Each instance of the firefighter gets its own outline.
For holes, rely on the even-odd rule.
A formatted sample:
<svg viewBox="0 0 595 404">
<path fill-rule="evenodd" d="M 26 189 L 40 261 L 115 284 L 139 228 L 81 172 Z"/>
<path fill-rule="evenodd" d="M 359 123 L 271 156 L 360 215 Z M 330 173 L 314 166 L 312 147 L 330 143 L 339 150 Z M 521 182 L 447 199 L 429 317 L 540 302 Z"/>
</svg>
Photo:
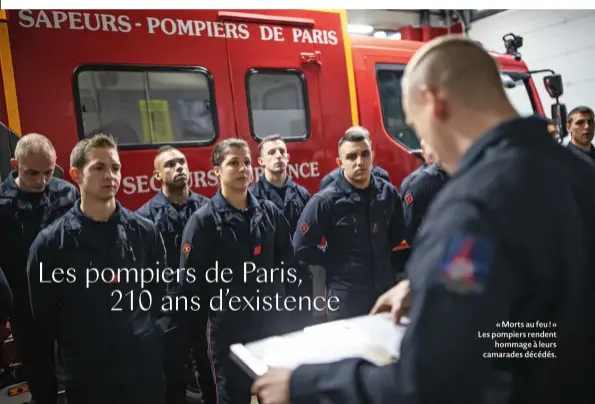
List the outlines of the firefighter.
<svg viewBox="0 0 595 404">
<path fill-rule="evenodd" d="M 427 165 L 411 180 L 410 184 L 406 186 L 406 193 L 402 196 L 402 200 L 404 216 L 406 241 L 411 246 L 429 206 L 435 197 L 449 179 L 449 176 L 438 160 L 434 158 L 435 154 L 428 145 L 425 145 L 426 155 L 432 156 L 431 163 Z"/>
<path fill-rule="evenodd" d="M 558 123 L 557 121 L 552 119 L 548 119 L 548 130 L 552 137 L 556 142 L 560 142 L 560 135 Z"/>
<path fill-rule="evenodd" d="M 66 181 L 53 177 L 56 164 L 56 152 L 51 142 L 45 136 L 33 133 L 23 136 L 18 142 L 15 149 L 15 157 L 11 161 L 14 169 L 0 186 L 0 223 L 2 223 L 0 234 L 0 266 L 5 274 L 13 294 L 14 309 L 10 319 L 13 335 L 21 356 L 29 389 L 32 397 L 32 403 L 55 403 L 57 394 L 54 342 L 51 337 L 32 317 L 26 271 L 28 251 L 33 241 L 41 229 L 48 226 L 72 207 L 77 197 L 77 189 Z"/>
<path fill-rule="evenodd" d="M 289 157 L 286 144 L 280 135 L 271 135 L 263 139 L 259 145 L 259 164 L 265 168 L 264 174 L 248 189 L 257 199 L 272 201 L 283 213 L 288 222 L 290 234 L 294 234 L 300 216 L 311 195 L 305 188 L 292 181 L 287 172 Z M 311 311 L 296 311 L 293 321 L 288 321 L 289 331 L 300 329 L 310 324 L 312 315 Z M 286 290 L 287 295 L 294 296 L 313 296 L 311 275 L 302 280 L 298 290 Z M 297 284 L 289 284 L 288 286 L 297 286 Z M 303 272 L 308 273 L 308 268 Z"/>
<path fill-rule="evenodd" d="M 567 146 L 575 155 L 595 165 L 595 147 L 592 143 L 595 133 L 595 114 L 591 108 L 584 106 L 580 106 L 571 110 L 568 115 L 567 124 L 567 128 L 571 136 L 570 141 Z"/>
<path fill-rule="evenodd" d="M 168 265 L 172 268 L 179 269 L 179 260 L 183 230 L 190 216 L 199 208 L 208 202 L 208 198 L 191 191 L 189 186 L 190 178 L 190 173 L 185 155 L 177 149 L 171 146 L 163 146 L 158 151 L 154 161 L 154 175 L 157 181 L 161 183 L 161 189 L 154 197 L 137 210 L 138 214 L 148 219 L 155 224 L 164 241 L 168 258 Z M 212 373 L 208 359 L 206 334 L 203 330 L 193 330 L 183 338 L 172 337 L 179 343 L 172 344 L 168 343 L 172 333 L 179 332 L 175 329 L 166 330 L 165 345 L 166 404 L 186 403 L 186 396 L 187 376 L 190 372 L 186 368 L 191 350 L 198 374 L 198 382 L 202 395 L 202 399 L 205 404 L 216 404 L 216 393 Z"/>
<path fill-rule="evenodd" d="M 338 177 L 341 171 L 341 167 L 338 167 L 332 171 L 328 174 L 324 176 L 320 183 L 320 190 L 324 189 Z M 390 177 L 387 171 L 380 167 L 376 165 L 372 165 L 371 171 L 372 175 L 382 179 L 390 183 Z M 353 126 L 348 129 L 345 133 L 350 133 L 359 134 L 365 136 L 370 139 L 369 131 L 365 128 L 360 126 Z"/>
<path fill-rule="evenodd" d="M 329 296 L 338 298 L 339 308 L 327 311 L 327 319 L 332 320 L 365 314 L 370 310 L 376 299 L 394 283 L 396 275 L 391 266 L 391 250 L 400 244 L 404 236 L 403 213 L 399 195 L 395 187 L 386 181 L 371 175 L 373 156 L 370 138 L 361 132 L 349 131 L 339 141 L 337 162 L 341 167 L 341 171 L 335 181 L 311 198 L 301 215 L 293 240 L 296 259 L 310 265 L 319 265 L 325 268 Z M 323 236 L 326 240 L 326 248 L 324 252 L 318 247 Z"/>
<path fill-rule="evenodd" d="M 413 179 L 422 171 L 431 164 L 432 164 L 436 161 L 436 157 L 433 151 L 428 149 L 427 145 L 420 139 L 420 144 L 422 157 L 424 161 L 421 165 L 408 175 L 404 179 L 401 184 L 400 189 L 400 193 L 403 197 L 408 191 L 409 186 Z"/>
<path fill-rule="evenodd" d="M 114 402 L 124 402 L 132 404 L 161 404 L 163 400 L 162 363 L 163 330 L 156 321 L 163 292 L 160 269 L 167 266 L 164 245 L 160 234 L 152 223 L 121 206 L 115 198 L 121 179 L 120 162 L 115 141 L 112 137 L 104 134 L 97 134 L 91 138 L 80 141 L 72 151 L 70 175 L 80 188 L 81 196 L 72 209 L 49 227 L 41 231 L 31 247 L 27 269 L 33 313 L 52 333 L 58 342 L 61 374 L 69 404 L 102 404 Z"/>
<path fill-rule="evenodd" d="M 288 225 L 281 211 L 269 200 L 260 201 L 248 190 L 251 180 L 252 165 L 249 147 L 244 140 L 230 138 L 218 143 L 213 150 L 212 159 L 214 171 L 220 182 L 220 188 L 210 202 L 192 215 L 184 231 L 180 266 L 185 269 L 181 284 L 169 294 L 178 301 L 183 297 L 200 297 L 200 310 L 172 311 L 170 320 L 177 326 L 186 327 L 193 323 L 207 329 L 210 355 L 216 380 L 218 403 L 223 404 L 249 404 L 251 400 L 249 377 L 230 359 L 229 350 L 231 344 L 256 340 L 275 334 L 286 327 L 283 323 L 286 313 L 274 302 L 278 298 L 284 300 L 286 282 L 298 281 L 299 273 L 285 265 L 293 262 L 293 252 Z M 268 309 L 265 301 L 274 301 Z M 274 268 L 280 268 L 282 273 L 274 272 Z"/>
<path fill-rule="evenodd" d="M 462 37 L 446 36 L 427 43 L 409 62 L 403 78 L 404 106 L 408 120 L 419 136 L 433 146 L 446 167 L 455 167 L 455 174 L 433 203 L 423 225 L 434 230 L 420 236 L 407 267 L 411 285 L 410 321 L 403 339 L 399 362 L 380 368 L 360 359 L 349 359 L 331 364 L 302 366 L 293 371 L 271 369 L 268 375 L 257 380 L 254 387 L 264 404 L 309 403 L 448 403 L 469 404 L 494 402 L 544 404 L 578 401 L 585 403 L 595 402 L 594 380 L 595 368 L 594 271 L 595 216 L 592 206 L 595 199 L 595 169 L 552 141 L 545 121 L 538 117 L 520 117 L 502 89 L 498 68 L 492 57 L 475 43 Z M 408 293 L 399 285 L 377 301 L 376 309 L 398 311 Z M 507 343 L 520 349 L 502 348 Z"/>
</svg>

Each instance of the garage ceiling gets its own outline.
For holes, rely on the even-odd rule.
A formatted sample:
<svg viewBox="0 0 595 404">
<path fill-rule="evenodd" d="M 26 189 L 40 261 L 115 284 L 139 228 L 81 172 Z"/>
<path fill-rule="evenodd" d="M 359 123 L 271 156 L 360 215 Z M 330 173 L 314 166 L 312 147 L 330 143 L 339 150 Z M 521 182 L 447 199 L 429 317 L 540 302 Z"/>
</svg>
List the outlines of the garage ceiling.
<svg viewBox="0 0 595 404">
<path fill-rule="evenodd" d="M 407 26 L 419 26 L 421 22 L 421 12 L 425 11 L 429 21 L 426 22 L 434 26 L 442 26 L 458 18 L 456 13 L 448 13 L 445 11 L 455 11 L 453 10 L 359 10 L 347 10 L 348 20 L 348 24 L 352 26 L 357 26 L 363 32 L 358 33 L 371 35 L 375 31 L 396 31 L 401 28 Z M 480 18 L 500 12 L 505 10 L 484 10 L 477 9 L 473 10 L 457 10 L 466 13 L 465 17 L 469 18 L 472 22 Z M 367 33 L 363 26 L 373 27 L 372 31 Z M 462 15 L 462 12 L 457 15 Z"/>
</svg>

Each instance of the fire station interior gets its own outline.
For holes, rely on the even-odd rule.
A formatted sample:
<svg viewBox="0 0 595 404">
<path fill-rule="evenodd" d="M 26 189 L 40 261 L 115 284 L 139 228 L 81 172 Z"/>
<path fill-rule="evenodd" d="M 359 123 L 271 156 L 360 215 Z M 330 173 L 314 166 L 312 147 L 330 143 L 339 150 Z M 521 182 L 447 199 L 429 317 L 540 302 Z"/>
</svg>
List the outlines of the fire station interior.
<svg viewBox="0 0 595 404">
<path fill-rule="evenodd" d="M 106 130 L 114 134 L 120 144 L 149 144 L 174 141 L 189 141 L 210 142 L 215 131 L 212 111 L 213 85 L 208 73 L 200 69 L 183 71 L 160 71 L 108 70 L 86 66 L 83 70 L 76 71 L 74 83 L 78 91 L 81 123 L 85 134 Z M 254 71 L 247 75 L 246 90 L 250 105 L 251 122 L 256 133 L 307 133 L 307 118 L 304 83 L 298 73 L 276 73 Z M 461 22 L 465 34 L 474 39 L 474 27 L 511 10 L 347 10 L 349 35 L 371 36 L 399 41 L 413 39 L 423 41 L 427 38 L 409 38 L 403 33 L 407 27 L 447 27 Z M 11 349 L 11 336 L 2 334 L 0 329 L 0 338 L 7 338 L 0 352 L 0 404 L 20 404 L 28 402 L 29 398 L 23 372 Z M 379 91 L 382 95 L 382 111 L 388 111 L 385 116 L 387 132 L 407 138 L 402 142 L 411 144 L 418 141 L 403 122 L 402 113 L 400 79 L 389 70 L 378 75 Z M 525 74 L 502 73 L 502 82 L 514 106 L 523 114 L 533 114 L 534 106 L 525 85 Z M 0 123 L 0 178 L 4 178 L 11 169 L 9 160 L 13 155 L 18 137 L 5 126 Z M 190 374 L 188 380 L 187 404 L 201 403 L 196 375 Z M 497 38 L 492 43 L 499 43 L 496 51 L 505 52 L 505 42 L 501 37 L 515 28 L 501 24 Z M 167 130 L 151 130 L 151 126 L 168 121 Z M 546 98 L 543 106 L 549 116 Z M 477 38 L 483 44 L 485 37 Z M 147 120 L 147 110 L 152 116 Z M 154 138 L 159 133 L 163 139 Z M 519 52 L 518 46 L 511 52 Z M 66 399 L 61 395 L 62 404 Z"/>
</svg>

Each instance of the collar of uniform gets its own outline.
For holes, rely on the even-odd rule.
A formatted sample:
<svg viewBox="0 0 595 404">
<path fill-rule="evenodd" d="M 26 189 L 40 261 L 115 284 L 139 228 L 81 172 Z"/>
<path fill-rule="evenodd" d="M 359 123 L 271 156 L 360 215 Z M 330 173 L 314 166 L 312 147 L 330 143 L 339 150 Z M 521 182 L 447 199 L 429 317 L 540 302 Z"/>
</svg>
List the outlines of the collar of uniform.
<svg viewBox="0 0 595 404">
<path fill-rule="evenodd" d="M 274 189 L 278 187 L 269 182 L 266 178 L 264 174 L 260 176 L 259 181 L 266 190 L 270 190 Z M 294 182 L 292 181 L 291 177 L 287 176 L 285 182 L 282 187 L 292 187 L 294 186 Z"/>
<path fill-rule="evenodd" d="M 215 208 L 219 211 L 240 211 L 231 205 L 223 196 L 220 188 L 216 193 L 212 199 L 213 204 L 214 202 Z M 247 209 L 256 209 L 259 205 L 257 198 L 249 191 L 247 193 Z"/>
<path fill-rule="evenodd" d="M 20 195 L 26 199 L 26 195 L 33 195 L 33 193 L 23 191 L 17 186 L 16 181 L 18 174 L 17 172 L 13 170 L 9 174 L 5 180 L 4 185 L 7 192 L 7 196 L 16 197 Z M 45 189 L 40 193 L 40 203 L 45 204 L 50 202 L 49 197 L 49 193 L 50 189 L 54 186 L 55 177 L 51 177 Z"/>
<path fill-rule="evenodd" d="M 522 136 L 524 140 L 537 137 L 541 138 L 548 136 L 547 126 L 548 122 L 540 117 L 530 116 L 528 117 L 519 117 L 502 123 L 490 129 L 481 136 L 460 159 L 459 166 L 456 171 L 459 172 L 474 165 L 481 157 L 487 149 L 507 138 Z"/>
<path fill-rule="evenodd" d="M 15 171 L 11 171 L 4 181 L 4 187 L 8 196 L 13 196 L 11 197 L 17 196 L 19 192 L 19 188 L 16 184 L 16 178 L 17 174 Z"/>
<path fill-rule="evenodd" d="M 595 146 L 594 146 L 591 144 L 589 151 L 585 151 L 585 150 L 577 146 L 571 142 L 569 142 L 568 145 L 568 147 L 573 148 L 592 157 L 593 158 L 595 158 Z"/>
<path fill-rule="evenodd" d="M 16 181 L 18 174 L 17 172 L 13 170 L 9 174 L 5 180 L 5 188 L 15 193 L 28 193 L 24 191 L 23 191 L 17 186 Z M 45 194 L 49 191 L 52 180 L 53 181 L 54 177 L 52 177 L 48 183 L 46 187 L 43 192 Z"/>
<path fill-rule="evenodd" d="M 127 224 L 127 217 L 126 213 L 119 202 L 116 199 L 116 208 L 112 216 L 108 219 L 107 223 L 114 224 Z M 75 216 L 83 223 L 98 223 L 98 222 L 90 218 L 83 213 L 80 207 L 81 200 L 79 198 L 75 203 L 72 210 Z"/>
<path fill-rule="evenodd" d="M 349 194 L 356 193 L 363 190 L 355 188 L 344 176 L 342 168 L 337 177 L 335 182 L 340 190 L 344 192 Z M 374 189 L 379 189 L 378 179 L 375 176 L 371 175 L 370 183 L 368 187 L 372 187 Z"/>
<path fill-rule="evenodd" d="M 172 205 L 172 202 L 168 199 L 165 196 L 162 189 L 160 189 L 156 195 L 154 201 L 156 203 L 157 207 L 161 207 L 167 205 Z M 192 191 L 189 191 L 189 195 L 185 202 L 182 203 L 186 203 L 188 201 L 193 201 L 200 202 L 200 198 L 197 194 Z"/>
</svg>

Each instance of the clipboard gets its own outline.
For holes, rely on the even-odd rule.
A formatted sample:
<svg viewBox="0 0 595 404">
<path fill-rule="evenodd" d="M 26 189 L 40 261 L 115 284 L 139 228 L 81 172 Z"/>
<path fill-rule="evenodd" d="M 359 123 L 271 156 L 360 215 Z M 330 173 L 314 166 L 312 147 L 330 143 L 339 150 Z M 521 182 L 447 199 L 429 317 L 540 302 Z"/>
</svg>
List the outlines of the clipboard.
<svg viewBox="0 0 595 404">
<path fill-rule="evenodd" d="M 303 364 L 327 363 L 349 358 L 362 358 L 378 366 L 383 366 L 399 360 L 401 342 L 406 329 L 407 319 L 400 325 L 395 325 L 389 313 L 381 313 L 374 315 L 366 315 L 344 320 L 339 320 L 308 327 L 300 331 L 278 336 L 274 336 L 245 344 L 233 344 L 230 348 L 230 358 L 252 378 L 264 375 L 268 370 L 269 366 L 274 367 L 295 368 Z"/>
</svg>

